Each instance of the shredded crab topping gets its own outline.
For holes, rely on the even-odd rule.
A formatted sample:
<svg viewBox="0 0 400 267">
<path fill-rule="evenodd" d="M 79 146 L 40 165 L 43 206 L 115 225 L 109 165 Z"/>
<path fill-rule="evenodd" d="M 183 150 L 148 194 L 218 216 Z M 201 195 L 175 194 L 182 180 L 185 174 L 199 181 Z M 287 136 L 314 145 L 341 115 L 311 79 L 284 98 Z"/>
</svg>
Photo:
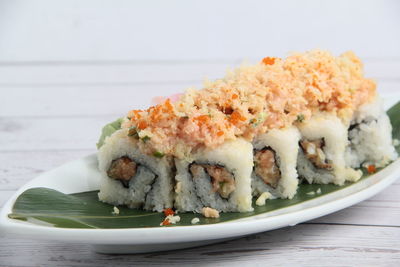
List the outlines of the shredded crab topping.
<svg viewBox="0 0 400 267">
<path fill-rule="evenodd" d="M 135 136 L 142 140 L 139 144 L 141 150 L 150 154 L 157 152 L 181 157 L 198 148 L 205 147 L 214 148 L 228 140 L 232 140 L 241 137 L 250 141 L 257 135 L 270 129 L 286 127 L 309 119 L 313 113 L 320 111 L 332 113 L 344 120 L 348 120 L 358 106 L 373 99 L 376 93 L 376 86 L 373 80 L 364 78 L 362 62 L 351 52 L 347 52 L 337 57 L 332 56 L 328 51 L 313 50 L 309 52 L 292 54 L 284 60 L 279 58 L 266 57 L 258 64 L 251 66 L 243 66 L 227 74 L 225 78 L 205 83 L 204 88 L 200 90 L 189 89 L 173 102 L 169 99 L 146 110 L 131 110 L 123 124 L 123 128 L 135 129 Z"/>
</svg>

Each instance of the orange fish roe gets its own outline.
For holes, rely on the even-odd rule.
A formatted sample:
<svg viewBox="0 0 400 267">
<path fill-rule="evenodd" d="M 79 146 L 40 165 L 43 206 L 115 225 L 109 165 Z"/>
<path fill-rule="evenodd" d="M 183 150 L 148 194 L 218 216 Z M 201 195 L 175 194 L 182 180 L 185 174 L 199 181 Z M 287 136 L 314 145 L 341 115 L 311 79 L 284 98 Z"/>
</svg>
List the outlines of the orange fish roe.
<svg viewBox="0 0 400 267">
<path fill-rule="evenodd" d="M 286 127 L 298 122 L 298 116 L 302 115 L 302 120 L 307 120 L 316 112 L 327 112 L 335 114 L 345 122 L 349 120 L 357 107 L 374 99 L 376 92 L 376 86 L 373 80 L 364 78 L 362 62 L 351 52 L 347 52 L 337 57 L 332 56 L 329 52 L 316 50 L 310 52 L 293 54 L 285 59 L 268 57 L 264 58 L 261 63 L 251 66 L 243 66 L 228 74 L 225 78 L 206 83 L 203 89 L 199 90 L 190 89 L 173 103 L 168 99 L 162 103 L 145 110 L 132 110 L 127 117 L 131 119 L 123 122 L 123 128 L 135 127 L 138 132 L 139 138 L 147 142 L 139 142 L 141 150 L 150 154 L 157 152 L 164 154 L 170 154 L 181 157 L 193 150 L 202 147 L 214 148 L 228 140 L 242 137 L 250 141 L 257 135 L 270 129 Z"/>
<path fill-rule="evenodd" d="M 369 174 L 372 174 L 376 172 L 376 167 L 373 165 L 368 165 L 367 170 Z"/>
<path fill-rule="evenodd" d="M 173 215 L 176 213 L 170 208 L 165 209 L 163 211 L 165 216 Z"/>
<path fill-rule="evenodd" d="M 166 226 L 171 225 L 170 221 L 168 219 L 164 219 L 162 223 L 161 222 L 161 226 Z"/>
<path fill-rule="evenodd" d="M 264 59 L 263 57 L 262 63 L 266 64 L 267 65 L 273 65 L 275 62 L 275 58 L 271 57 L 265 57 Z"/>
<path fill-rule="evenodd" d="M 139 121 L 138 124 L 138 129 L 142 130 L 146 128 L 147 126 L 147 122 L 145 121 Z"/>
<path fill-rule="evenodd" d="M 241 121 L 245 121 L 246 119 L 246 117 L 242 116 L 239 111 L 233 111 L 233 113 L 231 115 L 230 119 L 231 123 L 236 125 L 237 123 Z"/>
<path fill-rule="evenodd" d="M 210 121 L 210 116 L 206 115 L 201 115 L 196 117 L 193 119 L 197 121 L 199 126 L 204 124 Z"/>
</svg>

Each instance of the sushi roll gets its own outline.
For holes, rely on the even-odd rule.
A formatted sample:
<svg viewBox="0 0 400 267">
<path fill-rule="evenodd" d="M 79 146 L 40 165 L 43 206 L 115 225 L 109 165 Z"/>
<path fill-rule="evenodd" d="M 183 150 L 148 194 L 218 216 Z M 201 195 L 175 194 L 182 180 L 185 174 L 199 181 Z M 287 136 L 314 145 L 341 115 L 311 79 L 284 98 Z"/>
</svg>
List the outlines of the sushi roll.
<svg viewBox="0 0 400 267">
<path fill-rule="evenodd" d="M 339 185 L 343 185 L 346 180 L 355 181 L 361 178 L 362 172 L 346 167 L 345 160 L 345 151 L 347 143 L 347 130 L 345 124 L 335 116 L 321 113 L 316 115 L 312 118 L 299 124 L 298 127 L 301 133 L 301 140 L 298 142 L 300 147 L 298 156 L 297 167 L 300 177 L 305 179 L 309 183 L 319 183 L 324 184 L 333 183 Z"/>
<path fill-rule="evenodd" d="M 336 57 L 325 51 L 315 50 L 304 53 L 295 53 L 285 58 L 267 57 L 257 64 L 243 66 L 227 74 L 224 78 L 206 82 L 201 90 L 188 89 L 185 93 L 164 99 L 155 105 L 143 110 L 131 110 L 125 117 L 106 128 L 99 143 L 99 168 L 103 176 L 99 196 L 99 200 L 113 204 L 123 204 L 133 208 L 159 211 L 172 207 L 181 212 L 202 212 L 206 208 L 210 216 L 217 217 L 218 212 L 246 212 L 252 210 L 252 196 L 257 197 L 256 205 L 263 205 L 267 198 L 294 198 L 299 182 L 317 183 L 342 185 L 347 181 L 357 181 L 363 174 L 358 168 L 366 164 L 373 164 L 379 167 L 384 166 L 397 157 L 392 144 L 390 123 L 379 102 L 374 81 L 364 77 L 361 61 L 351 51 Z"/>
<path fill-rule="evenodd" d="M 383 101 L 377 97 L 373 102 L 362 105 L 354 114 L 348 130 L 348 136 L 349 144 L 346 150 L 346 159 L 347 165 L 354 168 L 358 168 L 362 166 L 374 165 L 376 167 L 383 167 L 398 157 L 393 145 L 391 133 L 392 129 L 389 118 L 383 108 Z"/>
<path fill-rule="evenodd" d="M 238 139 L 234 141 L 227 142 L 216 149 L 199 151 L 191 156 L 191 160 L 179 159 L 175 160 L 177 170 L 175 191 L 176 195 L 175 200 L 175 206 L 178 211 L 192 211 L 199 212 L 206 207 L 225 212 L 232 212 L 237 211 L 241 212 L 252 211 L 251 181 L 250 177 L 253 166 L 252 153 L 252 147 L 250 143 L 242 139 Z"/>
<path fill-rule="evenodd" d="M 98 195 L 100 200 L 115 205 L 126 205 L 131 208 L 141 208 L 145 210 L 160 211 L 173 206 L 173 167 L 172 160 L 167 157 L 157 157 L 141 153 L 137 146 L 138 140 L 128 134 L 128 129 L 122 129 L 113 133 L 110 137 L 106 138 L 104 145 L 100 149 L 98 154 L 99 166 L 102 178 Z"/>
<path fill-rule="evenodd" d="M 269 192 L 274 198 L 292 198 L 296 193 L 298 185 L 298 176 L 296 166 L 298 151 L 298 143 L 300 139 L 300 134 L 297 128 L 293 127 L 285 129 L 274 129 L 257 137 L 253 142 L 254 150 L 254 168 L 252 174 L 252 183 L 253 195 L 257 197 L 265 192 Z"/>
</svg>

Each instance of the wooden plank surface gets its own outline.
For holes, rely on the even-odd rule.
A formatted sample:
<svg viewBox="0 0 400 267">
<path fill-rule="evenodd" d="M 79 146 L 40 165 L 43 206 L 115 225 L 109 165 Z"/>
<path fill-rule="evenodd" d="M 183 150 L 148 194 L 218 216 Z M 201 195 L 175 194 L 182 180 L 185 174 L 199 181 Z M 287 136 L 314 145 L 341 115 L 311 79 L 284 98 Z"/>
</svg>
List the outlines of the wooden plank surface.
<svg viewBox="0 0 400 267">
<path fill-rule="evenodd" d="M 167 265 L 198 266 L 397 266 L 400 260 L 400 249 L 399 245 L 400 235 L 399 228 L 394 227 L 337 225 L 333 224 L 303 224 L 292 227 L 258 234 L 222 243 L 184 250 L 133 255 L 103 255 L 92 252 L 90 246 L 77 244 L 65 244 L 57 242 L 34 241 L 18 239 L 4 239 L 0 244 L 0 257 L 2 266 L 122 266 L 163 266 Z"/>
</svg>

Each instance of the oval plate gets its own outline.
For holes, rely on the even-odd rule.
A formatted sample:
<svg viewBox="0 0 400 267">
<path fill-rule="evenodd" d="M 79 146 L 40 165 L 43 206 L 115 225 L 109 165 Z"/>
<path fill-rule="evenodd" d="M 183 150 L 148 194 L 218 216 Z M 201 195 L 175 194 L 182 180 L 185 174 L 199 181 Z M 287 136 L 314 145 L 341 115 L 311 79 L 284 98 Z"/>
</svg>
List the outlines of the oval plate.
<svg viewBox="0 0 400 267">
<path fill-rule="evenodd" d="M 44 173 L 21 188 L 10 198 L 3 208 L 0 214 L 0 234 L 14 237 L 21 236 L 25 238 L 43 239 L 79 243 L 92 244 L 95 251 L 102 253 L 137 253 L 185 248 L 214 243 L 247 235 L 293 225 L 332 213 L 360 202 L 380 192 L 392 183 L 399 177 L 400 167 L 400 158 L 378 172 L 357 182 L 333 191 L 318 195 L 312 196 L 295 204 L 250 216 L 218 223 L 169 227 L 96 229 L 74 228 L 64 228 L 56 227 L 52 224 L 39 223 L 33 219 L 24 221 L 9 218 L 9 214 L 13 213 L 13 206 L 18 197 L 28 189 L 40 187 L 44 187 L 56 190 L 66 194 L 98 190 L 100 174 L 97 168 L 97 162 L 95 154 L 90 156 L 68 163 L 48 172 Z M 392 97 L 390 102 L 392 105 L 394 101 Z M 396 95 L 395 99 L 400 99 Z"/>
</svg>

